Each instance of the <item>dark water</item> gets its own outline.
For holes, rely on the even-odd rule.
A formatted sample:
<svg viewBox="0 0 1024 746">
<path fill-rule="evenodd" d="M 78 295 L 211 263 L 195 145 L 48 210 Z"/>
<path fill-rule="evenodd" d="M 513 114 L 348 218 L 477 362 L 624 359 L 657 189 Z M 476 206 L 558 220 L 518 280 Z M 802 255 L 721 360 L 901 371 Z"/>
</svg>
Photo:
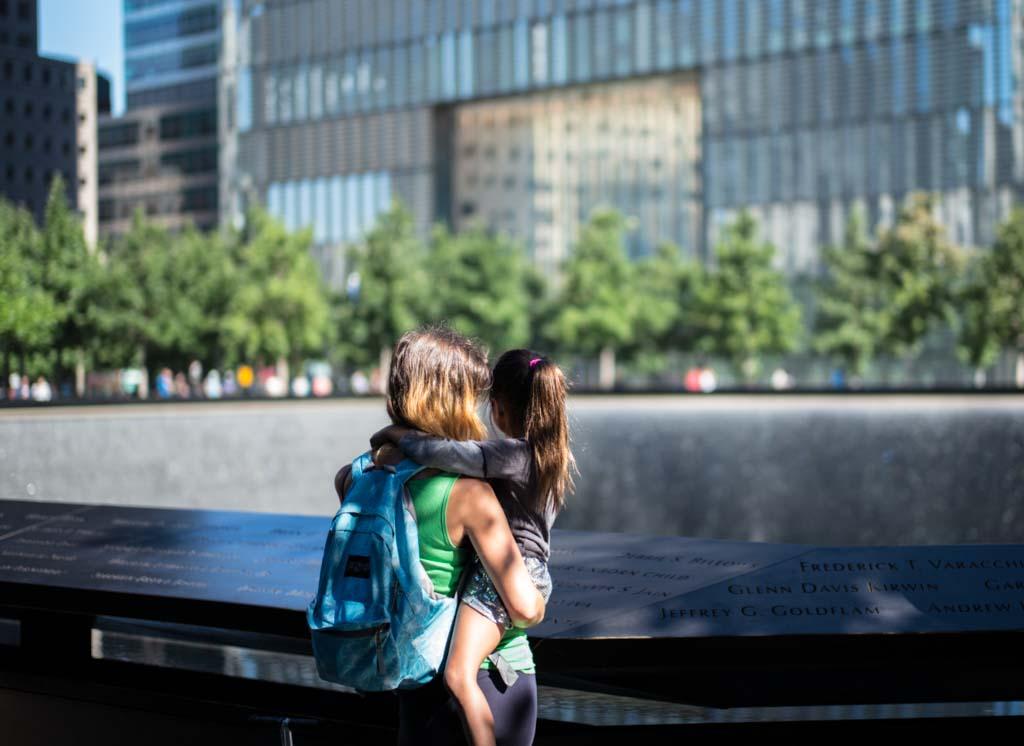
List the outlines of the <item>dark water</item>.
<svg viewBox="0 0 1024 746">
<path fill-rule="evenodd" d="M 778 542 L 826 544 L 1014 543 L 1024 542 L 1024 397 L 769 397 L 755 396 L 667 397 L 577 397 L 571 407 L 575 447 L 581 474 L 558 527 Z M 6 498 L 242 510 L 329 515 L 337 508 L 331 482 L 337 468 L 365 449 L 368 435 L 386 422 L 381 399 L 362 401 L 236 403 L 0 411 L 0 496 Z"/>
<path fill-rule="evenodd" d="M 581 489 L 560 521 L 560 527 L 780 542 L 829 544 L 1018 543 L 1024 539 L 1024 401 L 879 399 L 840 401 L 791 400 L 791 405 L 766 404 L 751 398 L 717 405 L 712 400 L 697 408 L 647 406 L 589 407 L 577 412 Z"/>
</svg>

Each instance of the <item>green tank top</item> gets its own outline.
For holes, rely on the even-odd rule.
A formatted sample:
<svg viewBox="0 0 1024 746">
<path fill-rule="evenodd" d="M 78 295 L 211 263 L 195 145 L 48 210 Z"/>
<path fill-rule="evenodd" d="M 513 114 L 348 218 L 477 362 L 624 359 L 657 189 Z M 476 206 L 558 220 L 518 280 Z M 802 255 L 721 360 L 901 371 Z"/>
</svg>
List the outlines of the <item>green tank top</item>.
<svg viewBox="0 0 1024 746">
<path fill-rule="evenodd" d="M 407 484 L 416 510 L 420 560 L 437 593 L 449 597 L 454 596 L 463 572 L 472 553 L 467 547 L 454 547 L 447 532 L 446 511 L 451 491 L 459 475 L 442 473 L 428 478 L 410 480 Z M 525 629 L 512 629 L 505 633 L 495 651 L 501 654 L 515 670 L 525 673 L 535 673 L 534 662 Z M 486 658 L 480 667 L 487 669 L 493 666 Z"/>
<path fill-rule="evenodd" d="M 442 473 L 431 477 L 410 480 L 407 484 L 416 512 L 420 559 L 437 594 L 450 597 L 454 595 L 471 552 L 467 548 L 453 546 L 447 533 L 446 510 L 452 488 L 459 475 Z"/>
</svg>

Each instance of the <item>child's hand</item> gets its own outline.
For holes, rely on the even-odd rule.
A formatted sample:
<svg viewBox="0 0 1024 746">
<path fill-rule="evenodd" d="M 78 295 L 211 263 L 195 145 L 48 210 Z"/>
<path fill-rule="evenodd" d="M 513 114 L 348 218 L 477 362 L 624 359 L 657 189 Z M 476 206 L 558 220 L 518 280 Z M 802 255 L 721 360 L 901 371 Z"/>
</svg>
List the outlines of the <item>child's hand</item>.
<svg viewBox="0 0 1024 746">
<path fill-rule="evenodd" d="M 370 443 L 371 449 L 375 451 L 384 445 L 389 443 L 397 446 L 402 437 L 414 431 L 410 428 L 396 425 L 390 425 L 383 428 L 372 435 L 370 439 Z"/>
<path fill-rule="evenodd" d="M 371 456 L 375 465 L 396 465 L 402 461 L 404 457 L 399 449 L 391 443 L 384 443 L 382 446 L 373 450 Z"/>
</svg>

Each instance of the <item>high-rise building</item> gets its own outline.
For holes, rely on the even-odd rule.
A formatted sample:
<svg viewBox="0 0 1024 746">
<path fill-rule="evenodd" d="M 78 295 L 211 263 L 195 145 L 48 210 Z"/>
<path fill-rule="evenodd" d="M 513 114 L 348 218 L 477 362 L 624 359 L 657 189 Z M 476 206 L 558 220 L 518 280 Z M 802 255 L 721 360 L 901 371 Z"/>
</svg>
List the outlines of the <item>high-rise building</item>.
<svg viewBox="0 0 1024 746">
<path fill-rule="evenodd" d="M 39 223 L 43 221 L 47 197 L 53 178 L 59 174 L 65 184 L 68 201 L 81 214 L 86 237 L 90 245 L 95 244 L 97 211 L 96 176 L 96 123 L 98 114 L 110 109 L 110 85 L 107 77 L 97 74 L 94 64 L 45 58 L 37 54 L 37 4 L 35 0 L 0 0 L 0 160 L 0 195 L 28 209 Z"/>
<path fill-rule="evenodd" d="M 218 0 L 124 0 L 124 30 L 126 105 L 128 110 L 155 105 L 199 101 L 215 102 L 220 45 L 220 13 Z"/>
<path fill-rule="evenodd" d="M 110 82 L 105 76 L 97 74 L 95 65 L 90 62 L 78 62 L 76 66 L 76 106 L 77 174 L 78 182 L 76 187 L 78 211 L 81 215 L 84 234 L 88 244 L 94 247 L 98 239 L 98 120 L 101 115 L 108 115 L 111 109 L 110 92 Z"/>
<path fill-rule="evenodd" d="M 201 229 L 210 229 L 218 223 L 217 83 L 221 45 L 220 0 L 124 0 L 126 116 L 106 119 L 100 122 L 101 161 L 99 166 L 101 233 L 114 236 L 126 230 L 136 209 L 141 209 L 157 223 L 174 230 L 190 223 Z"/>
<path fill-rule="evenodd" d="M 1010 0 L 241 0 L 237 18 L 226 16 L 225 34 L 232 36 L 221 90 L 232 110 L 222 117 L 222 141 L 229 145 L 232 165 L 222 171 L 222 196 L 231 218 L 253 200 L 265 204 L 290 227 L 312 226 L 320 260 L 337 283 L 342 243 L 356 240 L 395 195 L 410 205 L 422 229 L 439 218 L 457 226 L 477 218 L 523 239 L 545 267 L 566 256 L 588 211 L 600 203 L 615 205 L 636 219 L 630 249 L 642 255 L 661 240 L 674 240 L 694 255 L 706 256 L 722 225 L 744 207 L 752 210 L 779 251 L 777 262 L 791 274 L 817 270 L 820 246 L 839 240 L 848 211 L 860 204 L 874 225 L 891 221 L 902 199 L 914 189 L 937 192 L 939 215 L 958 243 L 985 244 L 1024 186 L 1024 106 L 1019 83 L 1024 8 Z"/>
</svg>

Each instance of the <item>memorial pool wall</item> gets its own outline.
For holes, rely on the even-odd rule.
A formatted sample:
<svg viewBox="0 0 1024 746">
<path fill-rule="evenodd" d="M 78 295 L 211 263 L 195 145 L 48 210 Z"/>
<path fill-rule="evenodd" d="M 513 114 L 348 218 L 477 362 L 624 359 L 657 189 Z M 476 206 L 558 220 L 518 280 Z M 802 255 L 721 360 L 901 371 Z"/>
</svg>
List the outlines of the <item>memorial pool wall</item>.
<svg viewBox="0 0 1024 746">
<path fill-rule="evenodd" d="M 574 397 L 570 409 L 579 470 L 578 489 L 557 524 L 560 528 L 824 545 L 868 545 L 1024 542 L 1024 397 L 1004 396 L 716 396 Z M 192 403 L 1 410 L 0 415 L 0 498 L 330 515 L 336 507 L 331 480 L 338 467 L 366 448 L 367 435 L 386 423 L 382 399 L 358 400 Z"/>
</svg>

